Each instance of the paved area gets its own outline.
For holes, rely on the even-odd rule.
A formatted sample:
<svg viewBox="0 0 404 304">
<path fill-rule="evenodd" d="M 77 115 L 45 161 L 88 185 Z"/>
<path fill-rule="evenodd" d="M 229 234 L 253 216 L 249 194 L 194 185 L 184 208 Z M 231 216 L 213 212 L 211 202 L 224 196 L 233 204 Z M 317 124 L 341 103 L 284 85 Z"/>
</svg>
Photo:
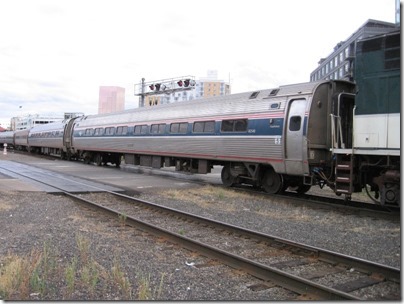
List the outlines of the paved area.
<svg viewBox="0 0 404 304">
<path fill-rule="evenodd" d="M 144 167 L 123 165 L 119 169 L 111 166 L 104 166 L 86 165 L 80 162 L 41 158 L 37 156 L 23 155 L 10 152 L 6 155 L 0 154 L 0 190 L 33 191 L 60 192 L 60 190 L 52 188 L 52 186 L 73 192 L 80 192 L 97 191 L 97 188 L 104 188 L 115 191 L 125 191 L 140 192 L 155 191 L 166 188 L 179 188 L 194 187 L 199 186 L 192 181 L 207 180 L 220 183 L 220 169 L 217 169 L 214 173 L 206 175 L 191 175 L 175 172 L 173 168 L 165 168 L 161 170 Z M 30 180 L 31 176 L 44 181 L 51 186 L 46 186 Z M 9 172 L 11 171 L 17 171 L 17 173 Z"/>
<path fill-rule="evenodd" d="M 27 186 L 50 193 L 57 193 L 63 191 L 75 193 L 94 192 L 106 190 L 113 191 L 123 191 L 122 189 L 82 179 L 72 176 L 67 176 L 61 173 L 57 173 L 52 171 L 35 167 L 34 166 L 6 160 L 0 160 L 0 171 L 2 175 L 11 177 L 11 181 L 19 180 L 19 183 L 14 183 L 15 187 L 18 186 L 20 191 L 25 189 Z M 10 183 L 10 178 L 7 179 L 6 184 Z"/>
</svg>

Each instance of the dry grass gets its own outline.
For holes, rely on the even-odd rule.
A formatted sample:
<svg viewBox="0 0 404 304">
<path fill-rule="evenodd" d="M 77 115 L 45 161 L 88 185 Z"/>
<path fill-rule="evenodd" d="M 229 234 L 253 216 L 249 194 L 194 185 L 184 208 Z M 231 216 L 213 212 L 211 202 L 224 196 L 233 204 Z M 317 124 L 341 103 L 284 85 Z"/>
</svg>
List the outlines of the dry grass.
<svg viewBox="0 0 404 304">
<path fill-rule="evenodd" d="M 9 204 L 3 201 L 0 201 L 0 211 L 7 211 L 13 209 L 13 207 Z"/>
<path fill-rule="evenodd" d="M 238 201 L 249 201 L 253 198 L 251 194 L 240 193 L 239 191 L 235 191 L 231 189 L 226 189 L 209 185 L 199 188 L 184 189 L 182 190 L 176 189 L 172 189 L 160 192 L 161 196 L 175 200 L 191 203 L 195 204 L 203 208 L 209 208 L 220 205 L 220 208 L 227 211 L 235 211 L 239 210 L 240 206 L 233 204 L 233 201 L 236 197 Z M 253 200 L 264 200 L 258 197 Z"/>
<path fill-rule="evenodd" d="M 258 206 L 263 204 L 267 206 L 271 204 L 276 203 L 265 197 L 248 193 L 244 193 L 230 189 L 226 189 L 209 185 L 201 188 L 179 190 L 177 189 L 170 189 L 159 194 L 165 197 L 172 199 L 195 204 L 203 208 L 211 208 L 216 206 L 220 206 L 221 210 L 233 212 L 240 211 L 243 203 L 257 202 L 256 208 L 249 209 L 250 212 L 254 212 L 260 215 L 275 219 L 284 219 L 300 221 L 309 221 L 313 219 L 309 211 L 304 207 L 297 209 L 292 209 L 285 212 L 285 210 L 275 210 L 259 208 Z M 236 199 L 238 203 L 234 203 Z"/>
<path fill-rule="evenodd" d="M 3 197 L 0 197 L 0 211 L 5 211 L 13 209 L 13 206 L 8 202 L 3 198 L 8 194 L 6 191 L 5 196 L 4 194 L 2 195 Z"/>
<path fill-rule="evenodd" d="M 31 283 L 30 281 L 34 279 L 36 271 L 42 259 L 42 254 L 34 250 L 27 257 L 21 257 L 14 255 L 8 255 L 1 264 L 0 273 L 0 299 L 6 299 L 16 297 L 23 299 L 28 299 L 31 288 Z M 32 288 L 38 287 L 35 281 Z"/>
<path fill-rule="evenodd" d="M 360 226 L 354 227 L 348 230 L 356 233 L 368 233 L 368 232 L 372 227 L 371 228 L 372 223 L 365 222 L 365 223 Z M 401 229 L 399 228 L 383 228 L 385 229 L 381 229 L 378 231 L 384 234 L 398 234 L 398 236 L 401 232 Z"/>
<path fill-rule="evenodd" d="M 9 254 L 0 261 L 0 300 L 80 300 L 105 299 L 103 295 L 106 290 L 113 295 L 113 299 L 126 300 L 157 300 L 163 289 L 165 275 L 162 274 L 159 285 L 153 288 L 150 283 L 150 275 L 144 276 L 134 282 L 130 281 L 118 258 L 114 258 L 113 264 L 110 270 L 103 268 L 94 258 L 91 253 L 91 245 L 88 239 L 81 235 L 76 236 L 77 252 L 69 261 L 65 261 L 59 255 L 58 251 L 49 244 L 45 242 L 42 252 L 34 249 L 27 255 L 20 256 L 13 254 Z"/>
<path fill-rule="evenodd" d="M 313 216 L 308 212 L 306 208 L 303 208 L 299 209 L 293 209 L 289 211 L 281 210 L 260 210 L 256 213 L 273 219 L 279 219 L 286 220 L 284 219 L 295 221 L 308 221 L 306 222 L 313 220 Z"/>
</svg>

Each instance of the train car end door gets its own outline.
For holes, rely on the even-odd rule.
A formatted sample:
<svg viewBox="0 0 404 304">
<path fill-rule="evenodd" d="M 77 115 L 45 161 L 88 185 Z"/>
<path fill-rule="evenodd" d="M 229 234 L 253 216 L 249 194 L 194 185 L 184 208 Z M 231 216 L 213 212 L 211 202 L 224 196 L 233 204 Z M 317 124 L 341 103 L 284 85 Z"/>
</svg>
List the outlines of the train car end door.
<svg viewBox="0 0 404 304">
<path fill-rule="evenodd" d="M 303 175 L 305 170 L 304 169 L 304 161 L 306 157 L 304 151 L 307 151 L 307 144 L 305 138 L 306 135 L 304 131 L 305 127 L 305 115 L 307 104 L 307 99 L 294 99 L 289 102 L 288 110 L 286 127 L 285 132 L 286 137 L 285 146 L 285 165 L 286 173 L 292 175 Z"/>
</svg>

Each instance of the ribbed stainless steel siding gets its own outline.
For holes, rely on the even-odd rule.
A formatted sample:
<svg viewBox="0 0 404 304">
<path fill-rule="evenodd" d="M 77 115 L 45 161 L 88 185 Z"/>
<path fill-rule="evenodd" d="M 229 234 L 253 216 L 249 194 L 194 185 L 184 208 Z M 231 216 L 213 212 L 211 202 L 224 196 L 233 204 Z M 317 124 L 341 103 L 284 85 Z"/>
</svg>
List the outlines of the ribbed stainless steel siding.
<svg viewBox="0 0 404 304">
<path fill-rule="evenodd" d="M 20 130 L 15 132 L 15 145 L 22 146 L 28 146 L 28 138 L 29 130 L 27 129 L 23 130 Z"/>
<path fill-rule="evenodd" d="M 122 138 L 114 137 L 95 138 L 75 137 L 73 143 L 76 150 L 83 150 L 104 151 L 128 153 L 151 154 L 174 155 L 188 157 L 193 155 L 208 159 L 236 159 L 245 160 L 249 158 L 254 159 L 282 159 L 282 146 L 275 143 L 274 137 L 266 136 L 223 136 L 201 137 L 158 137 L 154 136 L 152 137 L 128 137 Z"/>
<path fill-rule="evenodd" d="M 63 139 L 61 138 L 29 138 L 29 142 L 30 146 L 35 147 L 42 147 L 55 148 L 62 149 L 63 147 Z"/>
<path fill-rule="evenodd" d="M 0 132 L 0 143 L 3 144 L 5 143 L 9 145 L 10 143 L 10 145 L 14 144 L 14 131 L 7 131 L 3 132 Z"/>
<path fill-rule="evenodd" d="M 63 147 L 63 137 L 34 137 L 35 134 L 41 134 L 45 132 L 61 132 L 63 135 L 65 125 L 65 121 L 60 121 L 47 124 L 38 125 L 29 130 L 30 135 L 28 140 L 30 146 L 39 147 L 57 148 L 62 149 Z"/>
</svg>

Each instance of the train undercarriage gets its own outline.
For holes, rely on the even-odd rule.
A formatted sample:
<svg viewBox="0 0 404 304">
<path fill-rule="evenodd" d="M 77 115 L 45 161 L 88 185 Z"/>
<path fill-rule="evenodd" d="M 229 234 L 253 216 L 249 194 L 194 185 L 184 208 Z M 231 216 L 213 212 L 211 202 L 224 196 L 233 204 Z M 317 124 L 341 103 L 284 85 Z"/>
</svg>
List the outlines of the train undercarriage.
<svg viewBox="0 0 404 304">
<path fill-rule="evenodd" d="M 326 184 L 338 195 L 344 195 L 345 199 L 350 200 L 353 193 L 364 192 L 377 204 L 383 205 L 400 206 L 400 157 L 359 155 L 354 156 L 345 154 L 337 155 L 332 166 L 325 168 L 316 168 L 312 170 L 313 176 L 294 176 L 276 173 L 272 166 L 255 163 L 243 162 L 230 162 L 210 160 L 182 158 L 152 155 L 125 154 L 93 151 L 79 151 L 73 154 L 58 149 L 29 147 L 28 152 L 55 156 L 70 160 L 81 160 L 87 164 L 93 163 L 100 166 L 110 164 L 119 167 L 122 159 L 128 164 L 158 168 L 175 166 L 175 170 L 193 173 L 204 174 L 210 173 L 212 168 L 217 165 L 222 166 L 221 177 L 223 185 L 230 187 L 235 185 L 246 184 L 262 189 L 271 194 L 281 193 L 287 190 L 302 194 L 308 192 L 314 184 L 323 188 Z"/>
<path fill-rule="evenodd" d="M 400 201 L 400 163 L 399 158 L 381 157 L 365 157 L 361 155 L 353 158 L 344 156 L 341 158 L 335 157 L 335 163 L 321 174 L 314 172 L 312 176 L 296 176 L 281 174 L 277 173 L 270 165 L 264 165 L 255 163 L 239 162 L 221 162 L 201 160 L 185 159 L 173 159 L 167 162 L 167 158 L 164 166 L 175 165 L 177 171 L 187 171 L 193 173 L 209 173 L 214 164 L 223 166 L 221 174 L 221 178 L 223 185 L 230 187 L 238 184 L 249 184 L 256 188 L 262 188 L 268 193 L 274 194 L 283 192 L 287 190 L 303 194 L 309 191 L 313 185 L 318 185 L 321 189 L 326 185 L 330 187 L 337 195 L 344 195 L 345 200 L 350 200 L 353 193 L 358 193 L 363 192 L 367 193 L 374 203 L 382 205 L 398 206 Z M 155 167 L 160 167 L 160 160 L 154 163 Z M 203 164 L 202 168 L 198 167 Z"/>
</svg>

